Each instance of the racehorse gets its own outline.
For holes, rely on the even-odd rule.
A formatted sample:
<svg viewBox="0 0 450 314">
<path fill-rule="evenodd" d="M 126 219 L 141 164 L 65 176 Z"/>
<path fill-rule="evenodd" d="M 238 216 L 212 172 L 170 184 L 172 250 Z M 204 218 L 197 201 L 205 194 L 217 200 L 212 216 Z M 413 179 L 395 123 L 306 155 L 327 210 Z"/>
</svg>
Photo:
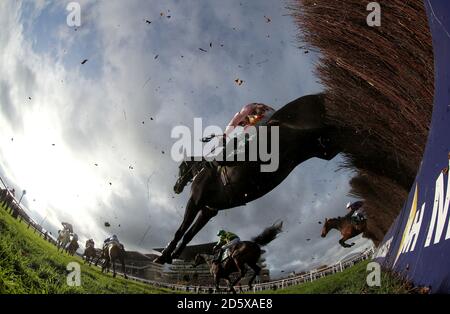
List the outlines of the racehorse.
<svg viewBox="0 0 450 314">
<path fill-rule="evenodd" d="M 73 256 L 78 248 L 79 248 L 79 244 L 78 243 L 77 238 L 73 237 L 66 249 L 66 251 L 68 254 Z"/>
<path fill-rule="evenodd" d="M 261 234 L 249 241 L 245 241 L 241 242 L 234 247 L 228 257 L 223 263 L 220 261 L 216 261 L 213 257 L 206 254 L 197 254 L 192 267 L 196 267 L 200 264 L 207 263 L 214 278 L 214 282 L 217 290 L 220 291 L 219 283 L 222 278 L 226 280 L 230 291 L 236 293 L 234 287 L 245 275 L 247 271 L 246 265 L 248 265 L 254 272 L 248 284 L 248 285 L 251 290 L 253 282 L 262 269 L 257 264 L 261 256 L 261 247 L 266 245 L 275 239 L 278 234 L 282 231 L 282 222 L 265 229 Z M 235 272 L 239 273 L 237 278 L 231 282 L 230 275 Z"/>
<path fill-rule="evenodd" d="M 60 230 L 59 233 L 57 240 L 57 250 L 59 251 L 60 247 L 62 252 L 66 247 L 67 245 L 70 241 L 70 230 L 64 229 L 62 230 Z"/>
<path fill-rule="evenodd" d="M 103 249 L 101 257 L 97 259 L 95 264 L 96 266 L 100 258 L 104 259 L 104 263 L 102 265 L 102 272 L 108 272 L 112 262 L 113 270 L 113 277 L 116 277 L 116 260 L 120 260 L 122 267 L 122 271 L 125 279 L 129 278 L 126 276 L 125 262 L 125 258 L 126 252 L 121 244 L 113 241 L 107 244 L 105 248 Z"/>
<path fill-rule="evenodd" d="M 85 250 L 83 254 L 83 255 L 85 258 L 85 263 L 88 263 L 89 267 L 90 266 L 92 262 L 97 255 L 97 253 L 95 249 L 95 245 L 93 241 L 91 240 L 87 240 L 85 246 Z"/>
<path fill-rule="evenodd" d="M 347 240 L 357 236 L 367 230 L 367 225 L 365 220 L 358 224 L 352 223 L 351 216 L 343 216 L 345 217 L 332 218 L 330 219 L 326 218 L 322 230 L 321 237 L 324 238 L 328 233 L 332 229 L 338 229 L 341 233 L 342 237 L 338 242 L 345 248 L 351 247 L 356 244 L 354 243 L 349 244 L 345 243 Z"/>
<path fill-rule="evenodd" d="M 172 239 L 155 262 L 163 264 L 171 262 L 173 258 L 179 257 L 185 247 L 193 238 L 219 211 L 243 205 L 268 193 L 282 182 L 293 170 L 299 164 L 313 157 L 330 160 L 343 150 L 341 146 L 351 138 L 347 131 L 326 124 L 324 95 L 307 95 L 291 102 L 272 114 L 266 123 L 268 138 L 271 138 L 271 126 L 278 126 L 279 138 L 279 168 L 272 172 L 264 172 L 260 170 L 261 161 L 251 162 L 221 162 L 219 167 L 203 167 L 199 173 L 190 172 L 192 161 L 183 161 L 180 167 L 179 178 L 174 187 L 175 194 L 181 193 L 185 185 L 192 180 L 191 191 L 182 222 Z M 239 114 L 234 118 L 236 125 L 240 125 L 244 119 L 249 119 L 248 115 L 240 117 Z M 257 127 L 257 135 L 261 127 Z"/>
</svg>

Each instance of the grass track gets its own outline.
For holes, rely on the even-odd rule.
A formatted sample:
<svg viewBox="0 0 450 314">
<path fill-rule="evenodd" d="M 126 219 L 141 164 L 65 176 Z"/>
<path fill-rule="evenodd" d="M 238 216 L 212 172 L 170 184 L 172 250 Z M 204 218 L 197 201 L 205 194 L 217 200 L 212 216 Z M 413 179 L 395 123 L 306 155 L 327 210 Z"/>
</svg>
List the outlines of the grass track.
<svg viewBox="0 0 450 314">
<path fill-rule="evenodd" d="M 125 293 L 136 294 L 175 293 L 171 290 L 153 287 L 149 285 L 125 279 L 120 275 L 114 280 L 111 274 L 102 274 L 97 267 L 87 267 L 78 256 L 73 257 L 57 252 L 56 247 L 41 238 L 23 223 L 13 218 L 2 209 L 0 209 L 0 294 L 22 294 L 26 293 L 39 294 L 82 293 L 105 294 Z M 366 285 L 366 277 L 368 273 L 366 269 L 368 261 L 357 264 L 341 273 L 325 277 L 316 281 L 280 290 L 265 291 L 262 293 L 287 294 L 336 294 L 383 293 L 408 293 L 403 282 L 383 271 L 381 281 L 381 288 L 371 288 Z M 66 264 L 75 261 L 81 265 L 81 287 L 69 287 L 66 282 Z"/>
<path fill-rule="evenodd" d="M 0 294 L 22 294 L 26 293 L 39 294 L 80 293 L 106 294 L 125 293 L 142 294 L 165 293 L 173 293 L 173 290 L 153 287 L 149 285 L 125 279 L 119 275 L 114 280 L 111 273 L 103 275 L 97 267 L 84 265 L 82 259 L 57 252 L 56 247 L 40 237 L 30 229 L 22 222 L 14 219 L 1 208 L 0 213 Z M 70 272 L 66 271 L 66 264 L 75 261 L 81 265 L 81 287 L 69 287 L 66 282 L 66 275 Z"/>
<path fill-rule="evenodd" d="M 340 273 L 337 273 L 314 281 L 280 290 L 273 290 L 267 293 L 282 294 L 403 294 L 408 292 L 405 286 L 404 282 L 386 272 L 382 272 L 381 277 L 381 287 L 369 287 L 366 283 L 366 276 L 370 273 L 366 270 L 369 261 L 363 261 L 350 268 Z"/>
</svg>

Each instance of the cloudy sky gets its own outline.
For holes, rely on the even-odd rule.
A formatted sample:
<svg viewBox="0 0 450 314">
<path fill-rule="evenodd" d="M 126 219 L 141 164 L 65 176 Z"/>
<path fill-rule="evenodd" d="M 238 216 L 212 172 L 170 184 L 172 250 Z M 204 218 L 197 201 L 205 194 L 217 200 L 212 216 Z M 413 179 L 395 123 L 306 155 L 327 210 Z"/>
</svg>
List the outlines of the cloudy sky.
<svg viewBox="0 0 450 314">
<path fill-rule="evenodd" d="M 59 229 L 61 220 L 71 222 L 82 240 L 92 236 L 98 243 L 114 232 L 128 248 L 150 253 L 151 248 L 165 246 L 180 223 L 189 189 L 179 196 L 172 193 L 178 166 L 171 158 L 170 150 L 175 140 L 170 137 L 172 127 L 179 125 L 192 126 L 194 117 L 201 117 L 204 124 L 224 126 L 243 105 L 253 102 L 261 102 L 277 108 L 300 96 L 322 91 L 313 72 L 316 56 L 298 49 L 297 30 L 283 2 L 275 1 L 118 1 L 80 1 L 82 26 L 70 28 L 66 22 L 68 1 L 0 1 L 0 176 L 19 191 L 27 189 L 24 202 L 31 216 L 54 233 Z M 320 236 L 322 219 L 344 214 L 351 172 L 337 171 L 338 158 L 330 162 L 312 159 L 299 166 L 280 186 L 264 197 L 245 206 L 221 212 L 193 240 L 193 244 L 213 241 L 218 228 L 230 229 L 246 240 L 277 220 L 285 221 L 285 232 L 267 248 L 266 259 L 272 272 L 300 270 L 319 264 L 330 264 L 371 244 L 360 238 L 353 250 L 339 247 L 337 231 L 324 240 Z M 235 82 L 236 78 L 244 81 L 240 87 Z M 112 225 L 108 228 L 103 225 L 106 221 Z"/>
</svg>

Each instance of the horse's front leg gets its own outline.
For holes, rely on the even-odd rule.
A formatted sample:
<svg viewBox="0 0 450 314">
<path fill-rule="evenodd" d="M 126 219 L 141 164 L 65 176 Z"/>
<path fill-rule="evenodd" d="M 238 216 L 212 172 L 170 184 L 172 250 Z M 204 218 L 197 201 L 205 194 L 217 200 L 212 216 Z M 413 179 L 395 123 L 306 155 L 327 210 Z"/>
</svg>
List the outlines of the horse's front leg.
<svg viewBox="0 0 450 314">
<path fill-rule="evenodd" d="M 191 225 L 197 215 L 199 210 L 191 196 L 189 200 L 185 210 L 185 212 L 182 223 L 178 229 L 175 233 L 174 237 L 172 240 L 163 251 L 161 256 L 160 256 L 153 261 L 157 263 L 163 264 L 167 262 L 171 263 L 172 253 L 176 247 L 176 246 Z"/>
<path fill-rule="evenodd" d="M 186 233 L 181 243 L 172 254 L 172 259 L 179 257 L 186 246 L 193 238 L 213 217 L 217 215 L 218 211 L 214 209 L 210 209 L 205 207 L 201 210 L 200 214 L 195 222 L 192 226 Z"/>
<path fill-rule="evenodd" d="M 235 283 L 232 282 L 229 276 L 227 276 L 224 278 L 227 282 L 229 287 L 229 291 L 233 293 L 233 294 L 237 294 L 237 293 L 234 288 Z"/>
<path fill-rule="evenodd" d="M 220 293 L 221 289 L 220 291 L 220 277 L 218 275 L 214 275 L 214 282 L 217 293 Z"/>
</svg>

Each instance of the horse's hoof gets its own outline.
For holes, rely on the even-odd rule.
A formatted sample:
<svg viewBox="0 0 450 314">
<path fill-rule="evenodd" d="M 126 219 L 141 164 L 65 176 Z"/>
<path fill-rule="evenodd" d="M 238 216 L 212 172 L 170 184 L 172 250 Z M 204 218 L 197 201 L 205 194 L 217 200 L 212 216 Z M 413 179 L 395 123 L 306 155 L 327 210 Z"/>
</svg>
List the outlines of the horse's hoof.
<svg viewBox="0 0 450 314">
<path fill-rule="evenodd" d="M 152 261 L 155 263 L 163 265 L 167 262 L 165 261 L 166 259 L 161 256 L 159 257 L 158 257 Z"/>
</svg>

